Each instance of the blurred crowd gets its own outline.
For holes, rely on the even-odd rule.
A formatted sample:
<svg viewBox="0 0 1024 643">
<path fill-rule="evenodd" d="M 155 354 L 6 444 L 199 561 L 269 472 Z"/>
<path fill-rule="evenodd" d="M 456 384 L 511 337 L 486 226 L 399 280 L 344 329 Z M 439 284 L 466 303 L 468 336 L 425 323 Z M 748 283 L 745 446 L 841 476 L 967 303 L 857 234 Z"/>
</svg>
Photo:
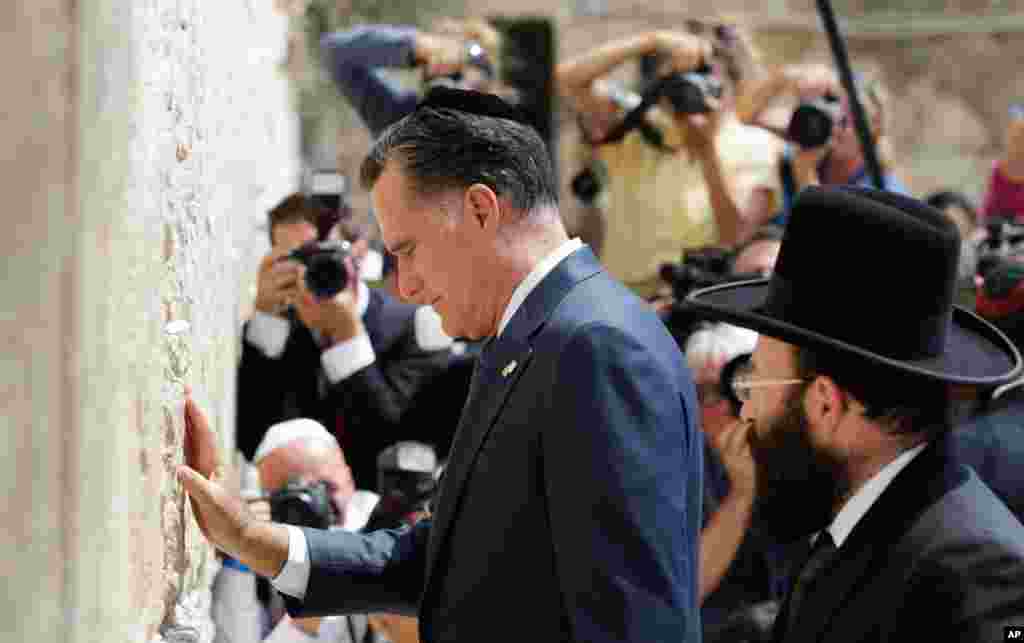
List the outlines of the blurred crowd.
<svg viewBox="0 0 1024 643">
<path fill-rule="evenodd" d="M 556 64 L 552 84 L 578 129 L 578 172 L 560 177 L 595 223 L 582 234 L 609 273 L 655 307 L 683 350 L 696 383 L 705 448 L 700 594 L 705 640 L 770 641 L 771 627 L 802 547 L 775 541 L 760 529 L 754 507 L 758 483 L 750 451 L 733 439 L 744 398 L 734 385 L 758 342 L 756 332 L 702 320 L 682 303 L 692 290 L 772 275 L 796 195 L 812 184 L 875 187 L 906 195 L 907 189 L 894 171 L 889 134 L 896 128 L 883 81 L 866 73 L 854 74 L 856 96 L 867 118 L 866 142 L 856 132 L 851 100 L 835 69 L 825 65 L 765 66 L 747 30 L 731 22 L 691 20 L 680 26 L 603 42 Z M 257 509 L 279 521 L 353 531 L 409 525 L 426 515 L 467 395 L 479 345 L 447 334 L 433 308 L 404 302 L 395 284 L 395 263 L 370 228 L 354 225 L 345 195 L 348 178 L 328 174 L 326 182 L 290 196 L 267 214 L 270 250 L 260 266 L 253 315 L 244 325 L 238 379 L 237 445 L 252 474 L 244 489 Z M 513 104 L 523 97 L 503 77 L 500 34 L 485 20 L 446 20 L 431 30 L 399 25 L 363 25 L 322 38 L 323 61 L 340 93 L 373 136 L 413 111 L 427 88 L 449 86 L 497 94 Z M 961 234 L 956 300 L 1001 328 L 1018 346 L 1024 347 L 1024 139 L 1024 106 L 1009 106 L 1011 117 L 1000 158 L 993 164 L 980 204 L 954 189 L 918 196 L 947 217 Z M 274 591 L 238 562 L 227 557 L 215 589 L 220 641 L 417 641 L 414 619 L 385 614 L 290 620 Z M 1019 518 L 1024 502 L 1011 462 L 1023 449 L 1024 395 L 1012 384 L 998 391 L 970 392 L 956 442 L 959 452 Z M 883 167 L 879 187 L 866 166 L 863 145 L 872 144 Z M 420 89 L 394 78 L 395 69 L 416 70 Z M 872 247 L 859 249 L 864 262 L 873 262 Z M 820 238 L 823 245 L 847 243 L 843 238 Z"/>
</svg>

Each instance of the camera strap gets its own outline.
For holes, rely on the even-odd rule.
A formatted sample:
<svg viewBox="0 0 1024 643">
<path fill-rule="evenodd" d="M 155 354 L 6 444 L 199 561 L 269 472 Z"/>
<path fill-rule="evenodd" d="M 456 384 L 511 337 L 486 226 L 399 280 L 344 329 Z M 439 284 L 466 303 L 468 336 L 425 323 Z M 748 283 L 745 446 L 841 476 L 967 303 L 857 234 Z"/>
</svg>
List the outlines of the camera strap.
<svg viewBox="0 0 1024 643">
<path fill-rule="evenodd" d="M 603 138 L 599 140 L 588 139 L 591 145 L 598 146 L 621 142 L 628 133 L 634 130 L 639 130 L 647 142 L 657 149 L 670 152 L 675 150 L 664 144 L 664 138 L 660 131 L 645 120 L 646 112 L 657 103 L 663 92 L 664 79 L 651 85 L 642 95 L 640 103 L 628 112 L 622 120 Z"/>
</svg>

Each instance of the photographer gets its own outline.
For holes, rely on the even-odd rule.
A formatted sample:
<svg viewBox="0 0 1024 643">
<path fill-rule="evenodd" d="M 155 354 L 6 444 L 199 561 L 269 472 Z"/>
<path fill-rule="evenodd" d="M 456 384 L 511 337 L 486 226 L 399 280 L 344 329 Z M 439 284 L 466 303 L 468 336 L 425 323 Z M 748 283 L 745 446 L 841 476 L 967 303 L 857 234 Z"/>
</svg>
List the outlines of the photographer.
<svg viewBox="0 0 1024 643">
<path fill-rule="evenodd" d="M 607 43 L 560 65 L 555 73 L 560 93 L 576 108 L 584 137 L 591 143 L 599 171 L 593 171 L 607 202 L 601 261 L 610 272 L 646 299 L 655 295 L 661 285 L 657 272 L 661 263 L 678 260 L 680 251 L 717 242 L 721 227 L 738 216 L 730 213 L 747 202 L 762 184 L 770 182 L 775 149 L 773 139 L 763 132 L 742 126 L 732 115 L 730 86 L 739 83 L 754 57 L 737 31 L 724 28 L 709 30 L 708 40 L 692 33 L 657 31 Z M 624 94 L 604 77 L 626 61 L 653 59 L 653 78 L 642 98 Z"/>
<path fill-rule="evenodd" d="M 413 111 L 420 99 L 420 92 L 403 88 L 395 80 L 386 78 L 385 71 L 390 68 L 418 68 L 422 70 L 424 85 L 444 83 L 479 91 L 495 92 L 499 90 L 497 63 L 500 49 L 500 37 L 497 31 L 482 19 L 470 19 L 462 21 L 450 20 L 441 22 L 432 33 L 410 26 L 381 25 L 363 25 L 324 36 L 321 40 L 322 57 L 339 89 L 375 137 L 386 127 Z"/>
<path fill-rule="evenodd" d="M 778 171 L 783 197 L 781 204 L 766 202 L 742 212 L 741 218 L 735 222 L 735 242 L 741 242 L 760 226 L 770 221 L 780 225 L 786 225 L 790 208 L 796 194 L 809 185 L 851 185 L 874 187 L 867 173 L 863 155 L 853 122 L 848 99 L 834 71 L 822 64 L 781 67 L 752 85 L 738 101 L 737 112 L 743 122 L 769 130 L 791 142 L 779 160 Z M 880 81 L 860 75 L 857 84 L 883 168 L 883 182 L 886 190 L 906 194 L 906 188 L 887 168 L 889 154 L 886 121 L 887 94 Z M 798 107 L 790 113 L 788 123 L 778 121 L 777 111 L 769 109 L 774 101 L 781 97 L 798 100 Z"/>
<path fill-rule="evenodd" d="M 308 197 L 296 194 L 285 199 L 268 214 L 272 250 L 261 263 L 253 318 L 244 326 L 242 355 L 238 375 L 237 446 L 250 461 L 269 426 L 294 417 L 312 417 L 329 427 L 347 454 L 359 487 L 372 488 L 376 477 L 376 456 L 380 450 L 404 437 L 432 440 L 421 428 L 402 423 L 418 391 L 449 368 L 451 339 L 442 332 L 437 314 L 429 307 L 402 303 L 383 292 L 366 286 L 360 279 L 359 262 L 366 249 L 366 242 L 356 241 L 343 263 L 348 285 L 335 296 L 316 297 L 307 285 L 309 268 L 296 260 L 285 259 L 295 250 L 318 240 L 317 225 L 324 213 Z M 337 225 L 329 234 L 338 235 Z"/>
<path fill-rule="evenodd" d="M 784 576 L 784 549 L 763 537 L 753 523 L 756 492 L 756 474 L 749 446 L 743 439 L 744 433 L 739 425 L 741 402 L 731 389 L 731 379 L 745 364 L 757 341 L 757 332 L 725 324 L 705 324 L 689 338 L 685 349 L 687 362 L 695 377 L 701 411 L 701 424 L 705 437 L 704 525 L 701 535 L 701 572 L 700 585 L 704 641 L 770 640 L 771 625 L 782 593 L 780 583 Z"/>
<path fill-rule="evenodd" d="M 1010 122 L 1006 132 L 1006 153 L 997 161 L 991 173 L 983 207 L 982 216 L 986 218 L 997 216 L 1010 216 L 1019 221 L 1024 220 L 1024 105 L 1018 104 L 1011 107 Z"/>
<path fill-rule="evenodd" d="M 269 500 L 270 512 L 274 520 L 302 526 L 355 531 L 363 527 L 378 500 L 376 493 L 357 491 L 343 453 L 334 437 L 317 421 L 301 418 L 277 424 L 268 430 L 254 457 L 263 492 Z M 292 619 L 285 612 L 283 602 L 264 579 L 259 579 L 246 567 L 232 558 L 225 558 L 223 567 L 214 581 L 212 610 L 218 632 L 214 643 L 298 643 L 312 640 L 335 643 L 366 643 L 379 640 L 369 628 L 366 615 L 353 615 L 341 617 Z"/>
</svg>

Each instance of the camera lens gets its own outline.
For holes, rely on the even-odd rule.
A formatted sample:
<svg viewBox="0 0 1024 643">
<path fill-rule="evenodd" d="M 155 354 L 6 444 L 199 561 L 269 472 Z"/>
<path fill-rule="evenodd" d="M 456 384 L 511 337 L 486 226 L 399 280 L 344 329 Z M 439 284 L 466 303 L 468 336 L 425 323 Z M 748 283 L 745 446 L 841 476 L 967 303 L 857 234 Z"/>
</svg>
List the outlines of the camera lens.
<svg viewBox="0 0 1024 643">
<path fill-rule="evenodd" d="M 833 124 L 831 115 L 812 104 L 803 104 L 798 107 L 794 113 L 787 129 L 787 136 L 796 143 L 805 148 L 818 147 L 825 144 L 831 136 Z"/>
<path fill-rule="evenodd" d="M 348 274 L 341 254 L 331 252 L 313 255 L 310 259 L 306 274 L 306 285 L 315 296 L 321 299 L 331 298 L 339 293 L 347 286 Z"/>
</svg>

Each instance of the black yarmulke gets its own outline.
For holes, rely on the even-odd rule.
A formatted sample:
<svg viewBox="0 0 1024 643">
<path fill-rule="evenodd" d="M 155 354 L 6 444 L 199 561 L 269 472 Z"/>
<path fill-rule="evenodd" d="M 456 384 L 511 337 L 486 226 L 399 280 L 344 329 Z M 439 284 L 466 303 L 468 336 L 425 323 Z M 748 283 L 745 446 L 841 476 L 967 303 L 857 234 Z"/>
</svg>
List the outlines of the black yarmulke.
<svg viewBox="0 0 1024 643">
<path fill-rule="evenodd" d="M 487 117 L 507 119 L 532 127 L 527 114 L 524 110 L 508 103 L 497 95 L 469 90 L 462 90 L 444 86 L 436 86 L 431 89 L 418 105 L 417 109 L 431 108 L 436 109 L 448 109 Z"/>
</svg>

